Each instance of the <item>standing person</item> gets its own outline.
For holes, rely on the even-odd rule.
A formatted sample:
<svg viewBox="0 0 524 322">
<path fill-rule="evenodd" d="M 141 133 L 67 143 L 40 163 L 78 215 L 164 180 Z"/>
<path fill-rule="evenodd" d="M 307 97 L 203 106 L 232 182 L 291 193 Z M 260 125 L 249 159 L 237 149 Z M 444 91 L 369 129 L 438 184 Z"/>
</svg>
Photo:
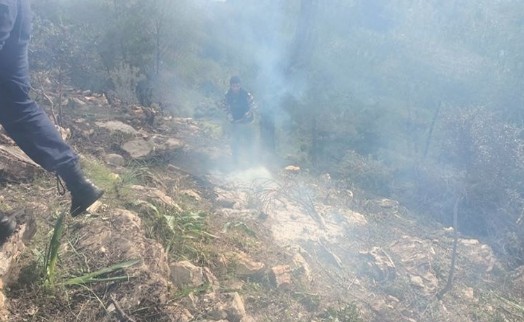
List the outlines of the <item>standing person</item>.
<svg viewBox="0 0 524 322">
<path fill-rule="evenodd" d="M 237 75 L 230 78 L 230 87 L 225 96 L 224 103 L 228 118 L 231 123 L 231 147 L 233 159 L 237 165 L 242 161 L 253 161 L 255 149 L 255 137 L 254 116 L 255 105 L 253 95 L 242 88 L 240 79 Z"/>
<path fill-rule="evenodd" d="M 33 160 L 47 170 L 55 173 L 62 178 L 71 194 L 71 204 L 70 215 L 75 216 L 80 215 L 91 205 L 102 196 L 103 192 L 92 183 L 86 179 L 78 163 L 78 157 L 69 145 L 65 142 L 46 114 L 29 96 L 30 86 L 28 58 L 28 44 L 30 39 L 31 25 L 31 14 L 29 0 L 0 0 L 0 122 L 8 134 L 25 153 Z M 16 225 L 13 219 L 4 214 L 0 214 L 0 240 L 4 241 L 14 232 Z"/>
</svg>

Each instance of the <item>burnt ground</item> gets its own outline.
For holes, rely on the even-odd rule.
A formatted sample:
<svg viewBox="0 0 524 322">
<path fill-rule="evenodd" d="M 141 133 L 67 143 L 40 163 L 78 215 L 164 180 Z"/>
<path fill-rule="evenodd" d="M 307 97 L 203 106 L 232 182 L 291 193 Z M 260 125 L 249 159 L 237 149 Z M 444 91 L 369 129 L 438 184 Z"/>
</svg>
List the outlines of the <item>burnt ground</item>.
<svg viewBox="0 0 524 322">
<path fill-rule="evenodd" d="M 286 164 L 285 160 L 236 168 L 229 165 L 229 149 L 219 120 L 178 118 L 159 110 L 137 106 L 109 106 L 102 96 L 71 92 L 76 101 L 64 107 L 62 126 L 71 130 L 69 140 L 82 156 L 82 162 L 89 176 L 106 191 L 104 198 L 88 215 L 73 219 L 66 216 L 54 271 L 44 261 L 59 214 L 68 209 L 68 197 L 57 194 L 55 177 L 38 171 L 26 182 L 9 181 L 0 190 L 4 211 L 19 213 L 21 226 L 28 232 L 23 236 L 15 236 L 10 242 L 26 245 L 11 253 L 11 269 L 3 276 L 5 300 L 2 316 L 9 321 L 380 321 L 518 321 L 523 319 L 521 274 L 507 271 L 488 246 L 466 236 L 459 237 L 455 277 L 451 288 L 441 299 L 436 296 L 447 284 L 450 268 L 453 231 L 407 209 L 396 201 L 368 194 L 342 178 L 331 178 L 328 174 L 314 175 L 294 164 Z M 126 143 L 137 140 L 147 142 L 144 154 L 138 157 L 126 149 Z M 105 122 L 118 121 L 130 126 L 134 131 L 107 129 Z M 71 279 L 101 270 L 107 270 L 88 281 L 79 282 Z M 122 156 L 115 162 L 109 155 Z"/>
</svg>

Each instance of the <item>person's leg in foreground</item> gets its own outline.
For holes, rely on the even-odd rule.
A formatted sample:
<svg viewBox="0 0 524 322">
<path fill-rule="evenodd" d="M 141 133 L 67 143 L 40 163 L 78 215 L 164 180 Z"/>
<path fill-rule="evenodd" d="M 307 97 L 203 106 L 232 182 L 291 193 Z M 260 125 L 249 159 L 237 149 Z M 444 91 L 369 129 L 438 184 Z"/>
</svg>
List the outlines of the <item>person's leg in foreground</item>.
<svg viewBox="0 0 524 322">
<path fill-rule="evenodd" d="M 71 194 L 71 204 L 70 215 L 78 216 L 103 195 L 103 191 L 86 179 L 79 165 L 77 156 L 72 149 L 62 138 L 58 131 L 45 113 L 29 96 L 30 85 L 29 80 L 28 53 L 28 45 L 30 36 L 31 16 L 28 0 L 0 0 L 0 122 L 8 134 L 29 157 L 45 169 L 59 175 L 64 181 Z M 0 242 L 4 241 L 14 232 L 16 225 L 12 218 L 0 213 Z"/>
</svg>

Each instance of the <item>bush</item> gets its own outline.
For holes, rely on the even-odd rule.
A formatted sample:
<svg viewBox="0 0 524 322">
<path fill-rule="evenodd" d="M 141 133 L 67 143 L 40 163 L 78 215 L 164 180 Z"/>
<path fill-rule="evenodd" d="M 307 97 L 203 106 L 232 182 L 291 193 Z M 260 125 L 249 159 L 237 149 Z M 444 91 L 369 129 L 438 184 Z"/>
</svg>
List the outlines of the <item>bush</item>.
<svg viewBox="0 0 524 322">
<path fill-rule="evenodd" d="M 460 177 L 456 176 L 453 183 L 456 193 L 463 196 L 463 201 L 460 206 L 461 227 L 464 232 L 488 236 L 495 244 L 497 249 L 514 258 L 513 262 L 520 264 L 524 263 L 524 236 L 517 233 L 522 231 L 522 211 L 524 203 L 523 179 L 524 157 L 523 159 L 524 141 L 520 134 L 522 130 L 501 121 L 496 114 L 482 107 L 473 107 L 459 110 L 449 111 L 443 119 L 441 126 L 441 145 L 438 155 L 438 159 L 455 168 Z M 516 241 L 514 235 L 520 236 Z"/>
<path fill-rule="evenodd" d="M 137 104 L 138 101 L 136 93 L 136 89 L 138 84 L 144 77 L 140 74 L 139 69 L 124 63 L 120 63 L 117 67 L 110 71 L 110 78 L 112 82 L 116 96 L 125 104 Z"/>
</svg>

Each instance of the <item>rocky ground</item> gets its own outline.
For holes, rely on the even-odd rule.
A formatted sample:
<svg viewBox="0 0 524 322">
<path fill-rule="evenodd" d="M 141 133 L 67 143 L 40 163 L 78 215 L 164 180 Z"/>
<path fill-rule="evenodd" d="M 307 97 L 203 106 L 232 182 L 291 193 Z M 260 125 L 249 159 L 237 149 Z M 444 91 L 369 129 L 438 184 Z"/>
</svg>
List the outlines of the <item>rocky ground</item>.
<svg viewBox="0 0 524 322">
<path fill-rule="evenodd" d="M 57 194 L 55 179 L 30 161 L 4 135 L 0 141 L 0 173 L 4 183 L 0 191 L 2 210 L 17 217 L 18 231 L 1 249 L 0 272 L 3 281 L 0 313 L 4 321 L 519 321 L 524 320 L 523 292 L 524 270 L 507 271 L 488 246 L 459 234 L 454 278 L 449 291 L 444 291 L 449 278 L 454 233 L 452 228 L 443 227 L 422 216 L 416 216 L 396 201 L 369 195 L 344 181 L 331 178 L 328 174 L 314 175 L 294 164 L 275 162 L 234 169 L 228 165 L 229 153 L 218 121 L 174 117 L 157 109 L 137 106 L 110 106 L 102 95 L 70 91 L 61 112 L 55 111 L 68 141 L 82 154 L 82 162 L 90 177 L 106 190 L 104 198 L 90 209 L 90 214 L 73 219 L 66 216 L 55 267 L 46 260 L 59 215 L 68 208 L 68 197 Z"/>
</svg>

